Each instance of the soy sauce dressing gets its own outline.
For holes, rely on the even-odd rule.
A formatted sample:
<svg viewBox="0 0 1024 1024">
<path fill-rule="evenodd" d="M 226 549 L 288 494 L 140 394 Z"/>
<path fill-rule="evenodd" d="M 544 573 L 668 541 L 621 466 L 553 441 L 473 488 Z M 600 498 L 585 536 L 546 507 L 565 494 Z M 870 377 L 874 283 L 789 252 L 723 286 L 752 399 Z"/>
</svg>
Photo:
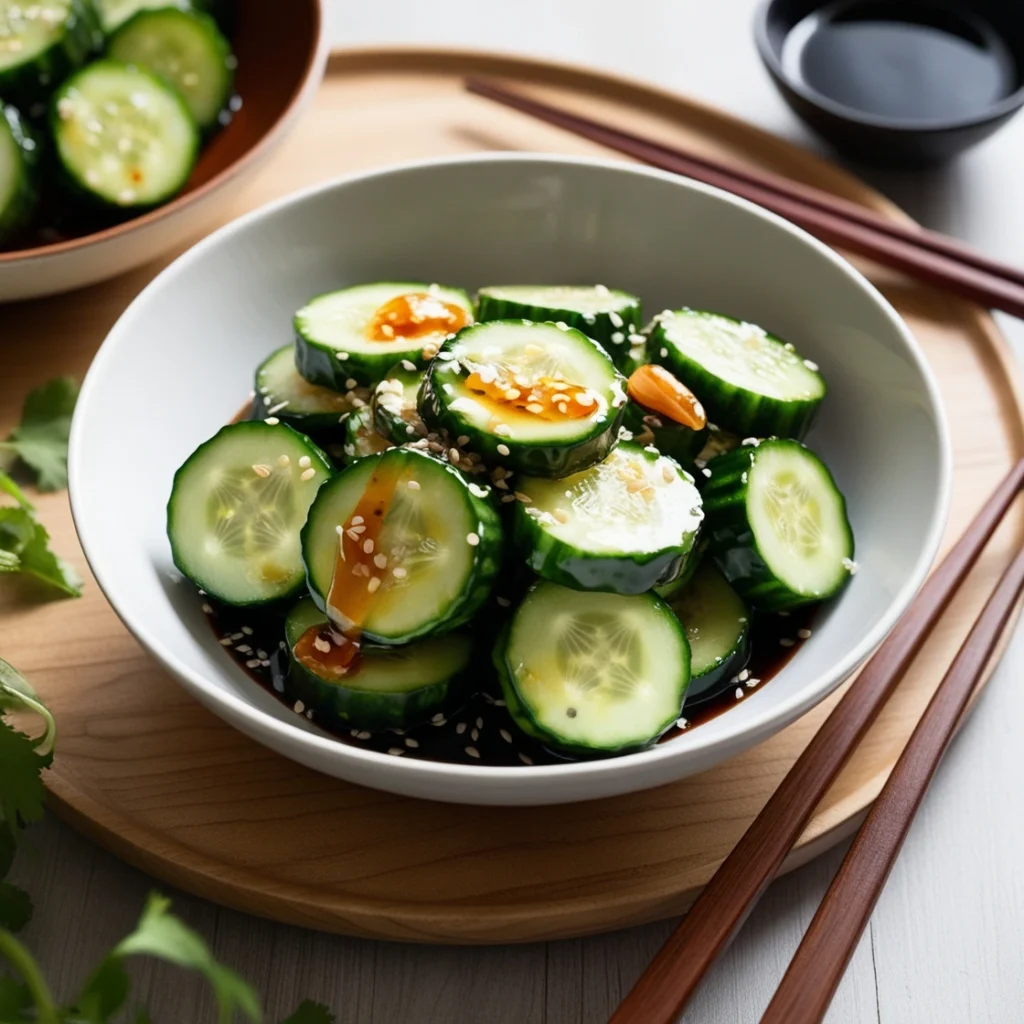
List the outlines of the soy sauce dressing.
<svg viewBox="0 0 1024 1024">
<path fill-rule="evenodd" d="M 452 707 L 431 721 L 406 729 L 371 733 L 354 729 L 330 729 L 317 722 L 315 711 L 300 704 L 290 692 L 288 678 L 289 657 L 284 638 L 284 614 L 218 605 L 204 598 L 204 608 L 212 627 L 228 654 L 253 680 L 285 705 L 345 743 L 382 753 L 435 761 L 493 766 L 514 766 L 566 763 L 566 759 L 521 733 L 506 709 L 497 680 L 489 670 L 488 651 L 480 651 L 476 661 L 478 684 L 460 707 Z M 809 630 L 816 610 L 812 607 L 785 615 L 758 615 L 753 622 L 747 680 L 727 680 L 722 691 L 683 708 L 684 727 L 672 728 L 659 742 L 667 742 L 712 720 L 764 686 L 786 665 L 803 643 L 798 633 Z M 752 680 L 759 680 L 753 688 L 747 684 Z"/>
<path fill-rule="evenodd" d="M 1021 86 L 1021 73 L 1006 43 L 988 22 L 971 12 L 969 4 L 924 3 L 920 0 L 838 0 L 808 15 L 789 32 L 780 54 L 784 71 L 793 80 L 842 105 L 867 114 L 898 121 L 924 124 L 966 120 L 984 113 Z"/>
</svg>

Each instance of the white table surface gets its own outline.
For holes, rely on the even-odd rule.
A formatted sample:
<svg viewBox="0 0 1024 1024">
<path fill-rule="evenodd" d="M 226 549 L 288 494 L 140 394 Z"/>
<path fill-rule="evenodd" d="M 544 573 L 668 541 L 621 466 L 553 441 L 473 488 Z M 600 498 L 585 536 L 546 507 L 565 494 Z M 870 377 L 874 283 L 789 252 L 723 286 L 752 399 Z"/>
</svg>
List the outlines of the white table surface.
<svg viewBox="0 0 1024 1024">
<path fill-rule="evenodd" d="M 1024 640 L 1019 633 L 989 688 L 940 770 L 828 1017 L 829 1024 L 1013 1024 L 1024 1020 L 1024 800 L 1019 793 L 1024 771 Z M 671 929 L 670 921 L 584 940 L 484 949 L 415 947 L 332 937 L 269 923 L 172 891 L 176 910 L 207 937 L 217 954 L 254 981 L 264 998 L 269 1022 L 279 1021 L 307 995 L 328 1003 L 344 1022 L 424 1024 L 588 1024 L 603 1021 Z M 515 2 L 380 0 L 370 4 L 329 0 L 332 40 L 338 44 L 407 43 L 477 46 L 568 59 L 647 79 L 707 100 L 800 144 L 819 147 L 779 100 L 756 57 L 750 29 L 755 0 L 633 0 L 614 9 L 588 0 L 519 0 Z M 70 992 L 100 956 L 134 921 L 153 880 L 125 866 L 54 819 L 32 830 L 31 848 L 20 854 L 14 878 L 32 890 L 38 911 L 26 934 L 62 994 Z M 1024 177 L 1024 116 L 953 167 L 926 175 L 865 174 L 923 222 L 969 240 L 997 256 L 1024 265 Z M 773 885 L 684 1018 L 702 1024 L 743 1024 L 757 1020 L 842 856 L 836 849 Z M 135 971 L 138 992 L 154 1007 L 156 1021 L 195 1024 L 214 1020 L 203 986 L 169 967 L 144 964 Z M 1004 323 L 1019 355 L 1024 336 L 1020 323 Z"/>
</svg>

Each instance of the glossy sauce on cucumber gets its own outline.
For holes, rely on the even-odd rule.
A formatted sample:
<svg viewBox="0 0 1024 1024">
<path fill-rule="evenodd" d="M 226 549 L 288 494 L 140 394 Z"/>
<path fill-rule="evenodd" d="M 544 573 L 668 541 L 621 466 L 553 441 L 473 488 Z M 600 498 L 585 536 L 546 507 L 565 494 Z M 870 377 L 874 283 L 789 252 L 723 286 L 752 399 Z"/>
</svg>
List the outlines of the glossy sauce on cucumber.
<svg viewBox="0 0 1024 1024">
<path fill-rule="evenodd" d="M 567 761 L 517 730 L 501 698 L 498 684 L 492 673 L 478 675 L 490 689 L 477 691 L 468 696 L 464 704 L 409 730 L 388 730 L 373 733 L 354 729 L 328 729 L 289 692 L 288 673 L 289 658 L 284 639 L 284 616 L 280 613 L 217 606 L 201 595 L 212 630 L 234 661 L 257 683 L 287 707 L 323 728 L 341 742 L 382 753 L 459 764 L 481 764 L 495 767 L 563 763 Z M 751 657 L 743 681 L 729 682 L 722 692 L 683 708 L 687 733 L 728 711 L 744 698 L 769 684 L 800 648 L 813 624 L 815 608 L 803 608 L 788 615 L 764 615 L 756 617 L 752 630 Z M 669 730 L 659 742 L 670 742 L 685 731 L 677 727 Z M 747 684 L 755 679 L 760 681 L 753 688 Z M 736 691 L 744 691 L 738 701 Z"/>
</svg>

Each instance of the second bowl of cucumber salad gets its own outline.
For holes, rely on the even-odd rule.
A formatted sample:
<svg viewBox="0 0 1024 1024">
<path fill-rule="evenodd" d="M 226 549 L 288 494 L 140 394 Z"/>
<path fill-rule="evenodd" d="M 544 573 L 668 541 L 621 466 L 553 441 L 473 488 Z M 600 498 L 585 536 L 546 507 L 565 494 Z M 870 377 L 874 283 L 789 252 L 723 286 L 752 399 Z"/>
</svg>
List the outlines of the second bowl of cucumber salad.
<svg viewBox="0 0 1024 1024">
<path fill-rule="evenodd" d="M 705 768 L 769 736 L 829 694 L 879 642 L 916 590 L 934 554 L 948 504 L 949 450 L 935 388 L 911 336 L 885 301 L 844 261 L 784 222 L 712 190 L 653 172 L 598 161 L 502 156 L 431 162 L 360 176 L 292 198 L 221 230 L 158 277 L 117 324 L 87 378 L 72 434 L 71 497 L 84 548 L 100 583 L 135 635 L 204 703 L 255 738 L 304 763 L 347 779 L 416 796 L 479 803 L 545 803 L 598 797 L 664 783 Z M 168 412 L 147 402 L 137 386 L 144 376 L 176 396 Z M 125 417 L 154 427 L 148 441 L 124 434 Z M 125 515 L 109 516 L 111 493 Z"/>
</svg>

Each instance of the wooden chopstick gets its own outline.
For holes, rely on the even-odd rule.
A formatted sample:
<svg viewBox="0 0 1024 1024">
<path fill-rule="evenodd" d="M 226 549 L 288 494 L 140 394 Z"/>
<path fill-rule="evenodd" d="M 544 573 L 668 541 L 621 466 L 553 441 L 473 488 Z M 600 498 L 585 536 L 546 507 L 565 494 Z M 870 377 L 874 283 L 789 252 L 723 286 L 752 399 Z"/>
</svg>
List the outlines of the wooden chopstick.
<svg viewBox="0 0 1024 1024">
<path fill-rule="evenodd" d="M 774 175 L 723 165 L 508 90 L 492 82 L 469 77 L 464 84 L 469 92 L 508 106 L 664 170 L 697 179 L 760 205 L 799 225 L 826 243 L 838 246 L 982 304 L 1024 317 L 1024 272 L 988 258 L 941 235 L 891 223 L 850 203 Z"/>
<path fill-rule="evenodd" d="M 925 583 L 905 614 L 859 675 L 688 912 L 611 1018 L 610 1024 L 668 1024 L 678 1017 L 712 964 L 741 926 L 803 831 L 814 810 L 890 696 L 1024 483 L 1024 462 L 1017 463 L 989 499 L 958 542 Z"/>
<path fill-rule="evenodd" d="M 853 843 L 811 923 L 763 1017 L 762 1024 L 809 1024 L 823 1019 L 897 857 L 927 789 L 950 742 L 971 695 L 1006 626 L 1024 587 L 1024 554 L 1022 550 L 1007 569 L 940 684 Z"/>
</svg>

